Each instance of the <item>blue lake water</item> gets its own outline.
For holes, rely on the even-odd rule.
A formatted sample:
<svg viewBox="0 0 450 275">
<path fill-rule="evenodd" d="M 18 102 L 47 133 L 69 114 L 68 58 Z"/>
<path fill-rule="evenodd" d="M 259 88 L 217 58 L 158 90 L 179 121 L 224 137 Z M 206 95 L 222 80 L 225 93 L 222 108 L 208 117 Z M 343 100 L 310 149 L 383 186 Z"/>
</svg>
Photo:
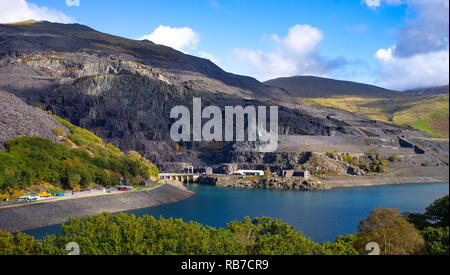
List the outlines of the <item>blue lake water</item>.
<svg viewBox="0 0 450 275">
<path fill-rule="evenodd" d="M 338 235 L 349 234 L 356 232 L 359 221 L 367 217 L 370 210 L 378 207 L 389 208 L 396 208 L 403 212 L 424 212 L 426 207 L 435 200 L 449 193 L 449 183 L 428 183 L 426 184 L 414 184 L 345 188 L 323 191 L 283 191 L 252 189 L 236 189 L 202 185 L 189 185 L 188 188 L 197 194 L 193 197 L 182 202 L 126 212 L 139 216 L 146 215 L 180 218 L 186 221 L 192 220 L 215 227 L 223 227 L 231 220 L 242 220 L 245 216 L 254 217 L 266 216 L 279 218 L 295 227 L 316 242 L 333 241 Z M 53 234 L 59 232 L 60 226 L 53 226 L 25 232 L 39 238 L 47 234 Z"/>
</svg>

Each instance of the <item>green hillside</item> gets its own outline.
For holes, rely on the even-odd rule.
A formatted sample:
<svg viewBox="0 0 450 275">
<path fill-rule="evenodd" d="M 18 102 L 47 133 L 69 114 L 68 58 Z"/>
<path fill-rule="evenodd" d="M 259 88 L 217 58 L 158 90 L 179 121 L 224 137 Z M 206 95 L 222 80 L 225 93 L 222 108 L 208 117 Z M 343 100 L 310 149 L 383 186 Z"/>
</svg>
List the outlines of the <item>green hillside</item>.
<svg viewBox="0 0 450 275">
<path fill-rule="evenodd" d="M 48 190 L 78 190 L 94 186 L 114 186 L 121 183 L 120 178 L 126 178 L 129 183 L 136 183 L 149 178 L 158 174 L 157 168 L 135 152 L 130 152 L 126 155 L 113 145 L 103 143 L 101 139 L 87 130 L 77 127 L 62 119 L 54 116 L 60 123 L 69 129 L 70 133 L 65 136 L 62 128 L 54 128 L 55 134 L 60 135 L 63 143 L 59 144 L 39 137 L 18 137 L 6 142 L 7 152 L 0 151 L 0 196 L 12 197 L 20 195 L 31 188 L 43 187 Z"/>
<path fill-rule="evenodd" d="M 285 89 L 305 103 L 307 105 L 338 109 L 352 112 L 364 115 L 372 119 L 396 124 L 402 126 L 408 126 L 418 130 L 424 131 L 438 138 L 449 138 L 449 94 L 417 93 L 410 93 L 391 91 L 374 86 L 352 82 L 313 77 L 292 77 L 290 78 L 282 78 L 271 80 L 265 83 Z"/>
</svg>

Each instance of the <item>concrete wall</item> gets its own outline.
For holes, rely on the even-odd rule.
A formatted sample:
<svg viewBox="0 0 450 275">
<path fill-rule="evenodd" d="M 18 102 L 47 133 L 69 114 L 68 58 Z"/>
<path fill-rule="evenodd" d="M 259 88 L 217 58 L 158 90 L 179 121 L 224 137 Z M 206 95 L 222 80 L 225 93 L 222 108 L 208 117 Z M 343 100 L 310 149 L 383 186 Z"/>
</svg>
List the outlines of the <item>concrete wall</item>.
<svg viewBox="0 0 450 275">
<path fill-rule="evenodd" d="M 0 209 L 0 229 L 6 231 L 12 232 L 23 231 L 57 224 L 63 221 L 67 221 L 69 217 L 81 217 L 100 214 L 107 212 L 114 213 L 136 209 L 146 208 L 176 202 L 190 198 L 194 193 L 186 189 L 167 184 L 157 189 L 151 191 L 135 192 L 126 194 L 79 199 L 25 206 L 7 209 Z"/>
</svg>

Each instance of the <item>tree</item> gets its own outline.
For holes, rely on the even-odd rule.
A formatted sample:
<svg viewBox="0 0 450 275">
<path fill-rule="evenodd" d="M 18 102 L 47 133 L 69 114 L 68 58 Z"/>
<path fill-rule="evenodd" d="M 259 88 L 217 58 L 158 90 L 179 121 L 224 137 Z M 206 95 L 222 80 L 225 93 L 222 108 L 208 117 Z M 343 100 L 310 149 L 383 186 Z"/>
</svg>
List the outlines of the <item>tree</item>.
<svg viewBox="0 0 450 275">
<path fill-rule="evenodd" d="M 324 254 L 329 255 L 358 255 L 358 253 L 355 248 L 355 244 L 356 240 L 357 240 L 356 235 L 346 235 L 344 236 L 338 236 L 334 243 L 324 242 L 323 244 L 324 250 Z"/>
<path fill-rule="evenodd" d="M 369 217 L 365 220 L 361 221 L 356 234 L 355 249 L 361 254 L 366 254 L 365 248 L 368 243 L 375 242 L 379 245 L 381 254 L 386 255 L 398 255 L 421 254 L 424 252 L 424 240 L 412 223 L 409 223 L 405 217 L 401 216 L 399 210 L 395 209 L 388 209 L 378 208 L 371 211 Z"/>
<path fill-rule="evenodd" d="M 448 211 L 449 205 L 449 197 L 448 195 L 436 200 L 430 205 L 426 208 L 426 212 L 424 214 L 416 213 L 407 213 L 408 220 L 415 225 L 418 229 L 422 230 L 426 227 L 449 227 L 449 215 Z"/>
<path fill-rule="evenodd" d="M 425 215 L 428 220 L 438 227 L 448 227 L 449 225 L 449 195 L 447 195 L 435 201 L 428 207 L 426 209 Z"/>
<path fill-rule="evenodd" d="M 432 255 L 449 255 L 449 227 L 442 227 L 438 228 L 428 227 L 421 231 L 421 235 L 422 235 L 425 241 L 425 246 L 427 254 Z"/>
<path fill-rule="evenodd" d="M 426 253 L 432 255 L 449 255 L 449 229 L 448 218 L 449 197 L 448 195 L 434 201 L 431 205 L 426 208 L 426 212 L 424 214 L 416 213 L 408 213 L 407 217 L 410 222 L 414 224 L 417 229 L 421 230 L 420 232 L 425 241 Z"/>
<path fill-rule="evenodd" d="M 405 213 L 405 214 L 407 217 L 409 222 L 415 225 L 415 227 L 419 230 L 421 230 L 432 225 L 427 219 L 428 218 L 424 215 L 426 214 L 414 213 Z"/>
</svg>

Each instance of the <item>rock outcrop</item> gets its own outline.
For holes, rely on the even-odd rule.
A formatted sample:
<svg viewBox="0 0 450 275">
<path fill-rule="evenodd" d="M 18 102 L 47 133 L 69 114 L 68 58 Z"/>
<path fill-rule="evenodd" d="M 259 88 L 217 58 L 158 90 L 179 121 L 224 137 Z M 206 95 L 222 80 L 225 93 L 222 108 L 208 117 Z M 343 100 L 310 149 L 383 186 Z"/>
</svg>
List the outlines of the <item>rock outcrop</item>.
<svg viewBox="0 0 450 275">
<path fill-rule="evenodd" d="M 266 189 L 285 190 L 312 191 L 325 190 L 329 189 L 326 185 L 317 180 L 306 179 L 299 177 L 267 177 L 245 176 L 203 176 L 198 179 L 197 183 L 202 184 L 215 185 L 224 187 L 241 188 L 253 188 Z"/>
<path fill-rule="evenodd" d="M 31 137 L 35 136 L 49 139 L 55 142 L 59 142 L 60 140 L 55 129 L 58 129 L 66 133 L 70 131 L 50 115 L 39 109 L 28 105 L 12 94 L 0 91 L 0 150 L 4 150 L 5 141 L 21 136 L 27 136 Z"/>
</svg>

